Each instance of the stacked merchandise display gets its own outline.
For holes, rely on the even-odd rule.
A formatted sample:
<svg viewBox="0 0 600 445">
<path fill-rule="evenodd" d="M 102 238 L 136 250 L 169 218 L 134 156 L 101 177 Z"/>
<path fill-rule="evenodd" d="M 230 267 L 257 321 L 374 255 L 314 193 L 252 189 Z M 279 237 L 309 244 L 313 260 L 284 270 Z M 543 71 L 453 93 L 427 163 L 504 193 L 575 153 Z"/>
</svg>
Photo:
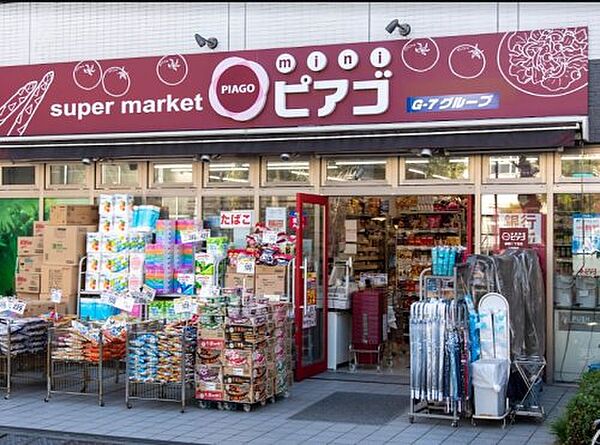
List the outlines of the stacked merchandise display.
<svg viewBox="0 0 600 445">
<path fill-rule="evenodd" d="M 119 370 L 119 362 L 125 357 L 126 341 L 126 318 L 110 317 L 104 323 L 72 321 L 70 326 L 62 327 L 50 327 L 49 332 L 48 357 L 48 389 L 46 401 L 50 399 L 51 395 L 59 393 L 97 396 L 100 407 L 104 405 L 104 380 L 110 376 L 108 371 L 112 370 L 117 381 Z"/>
<path fill-rule="evenodd" d="M 186 402 L 189 398 L 193 398 L 194 369 L 196 349 L 197 329 L 194 321 L 189 322 L 185 320 L 172 322 L 160 321 L 150 321 L 131 326 L 128 333 L 127 355 L 126 403 L 128 408 L 132 407 L 130 400 L 137 399 L 181 402 L 182 413 L 185 409 Z"/>
<path fill-rule="evenodd" d="M 139 208 L 134 211 L 133 196 L 124 194 L 115 195 L 100 195 L 99 202 L 99 232 L 89 233 L 87 237 L 86 250 L 87 256 L 85 272 L 85 290 L 88 295 L 97 295 L 103 292 L 122 293 L 133 290 L 139 290 L 143 284 L 145 261 L 144 250 L 149 239 L 149 232 L 140 230 L 151 223 L 146 223 L 146 219 L 158 216 L 157 209 L 148 209 L 151 216 L 141 221 Z M 105 319 L 120 312 L 113 307 L 94 298 L 85 298 L 80 300 L 80 315 L 82 319 Z M 139 316 L 141 311 L 138 305 L 133 313 Z"/>
<path fill-rule="evenodd" d="M 43 379 L 45 374 L 47 335 L 48 323 L 44 319 L 35 317 L 15 319 L 0 319 L 0 388 L 6 388 L 6 399 L 10 398 L 13 379 L 19 376 L 20 380 Z"/>
<path fill-rule="evenodd" d="M 25 315 L 39 315 L 53 310 L 63 313 L 75 313 L 77 298 L 77 268 L 79 261 L 85 250 L 85 234 L 96 229 L 98 220 L 96 207 L 88 205 L 58 205 L 50 208 L 50 222 L 39 221 L 34 223 L 34 237 L 18 237 L 18 263 L 15 278 L 17 297 L 27 303 Z M 55 290 L 60 292 L 60 304 L 51 301 L 51 294 Z"/>
<path fill-rule="evenodd" d="M 285 303 L 273 303 L 263 299 L 254 298 L 250 293 L 244 293 L 240 290 L 224 290 L 220 296 L 212 297 L 201 305 L 198 332 L 198 349 L 196 363 L 196 398 L 200 400 L 200 405 L 206 407 L 213 401 L 229 410 L 241 405 L 247 412 L 257 403 L 264 404 L 270 397 L 273 401 L 276 395 L 286 395 L 291 381 L 291 342 L 288 318 L 289 306 Z"/>
</svg>

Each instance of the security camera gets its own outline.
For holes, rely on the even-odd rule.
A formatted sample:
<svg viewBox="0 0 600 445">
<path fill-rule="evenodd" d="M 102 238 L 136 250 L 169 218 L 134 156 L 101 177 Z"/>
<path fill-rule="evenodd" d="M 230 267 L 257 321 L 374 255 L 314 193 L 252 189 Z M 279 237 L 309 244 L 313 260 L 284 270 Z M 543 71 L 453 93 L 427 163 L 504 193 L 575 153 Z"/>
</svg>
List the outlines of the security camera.
<svg viewBox="0 0 600 445">
<path fill-rule="evenodd" d="M 431 149 L 427 148 L 422 148 L 424 149 L 421 149 L 419 156 L 425 158 L 431 158 L 433 155 L 433 153 Z"/>
<path fill-rule="evenodd" d="M 207 163 L 211 162 L 211 156 L 206 154 L 204 154 L 200 156 L 200 160 L 205 163 Z"/>
<path fill-rule="evenodd" d="M 397 27 L 401 36 L 406 36 L 410 34 L 411 30 L 411 28 L 409 24 L 405 23 L 404 24 L 400 24 L 398 19 L 393 19 L 385 28 L 385 29 L 390 35 L 394 32 Z"/>
<path fill-rule="evenodd" d="M 211 37 L 207 39 L 198 34 L 195 34 L 195 39 L 197 43 L 200 47 L 204 47 L 206 45 L 211 49 L 212 49 L 216 48 L 218 44 L 218 40 L 216 38 L 212 37 Z"/>
<path fill-rule="evenodd" d="M 280 155 L 280 159 L 283 161 L 289 161 L 291 159 L 291 155 L 288 153 L 281 153 Z"/>
<path fill-rule="evenodd" d="M 90 165 L 92 164 L 92 160 L 89 158 L 82 158 L 81 162 L 85 165 Z"/>
</svg>

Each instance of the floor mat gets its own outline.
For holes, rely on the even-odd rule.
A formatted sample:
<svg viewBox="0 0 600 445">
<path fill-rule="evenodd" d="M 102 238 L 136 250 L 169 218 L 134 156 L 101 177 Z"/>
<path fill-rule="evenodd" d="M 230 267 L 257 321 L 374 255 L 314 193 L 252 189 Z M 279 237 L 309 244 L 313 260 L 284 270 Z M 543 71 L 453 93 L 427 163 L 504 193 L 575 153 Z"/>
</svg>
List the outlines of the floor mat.
<svg viewBox="0 0 600 445">
<path fill-rule="evenodd" d="M 71 433 L 21 428 L 8 428 L 0 427 L 0 445 L 128 445 L 132 444 L 157 445 L 187 445 L 182 442 L 171 442 L 158 440 L 136 439 L 125 437 L 112 437 L 89 434 Z"/>
<path fill-rule="evenodd" d="M 327 371 L 310 378 L 316 380 L 327 380 L 351 382 L 370 383 L 402 385 L 410 385 L 410 375 L 402 375 L 382 373 L 366 372 L 351 372 L 344 370 L 339 370 L 337 371 Z"/>
<path fill-rule="evenodd" d="M 344 422 L 371 425 L 383 425 L 395 418 L 407 412 L 409 407 L 409 396 L 348 392 L 336 392 L 313 404 L 288 419 L 295 420 L 323 421 L 334 422 Z"/>
</svg>

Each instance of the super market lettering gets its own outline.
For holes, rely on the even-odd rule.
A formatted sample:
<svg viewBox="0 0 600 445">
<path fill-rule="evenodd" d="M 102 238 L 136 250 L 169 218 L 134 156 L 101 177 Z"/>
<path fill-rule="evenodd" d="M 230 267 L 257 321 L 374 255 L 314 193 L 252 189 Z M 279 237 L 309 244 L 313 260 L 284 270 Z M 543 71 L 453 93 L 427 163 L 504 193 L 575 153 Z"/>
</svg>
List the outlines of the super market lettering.
<svg viewBox="0 0 600 445">
<path fill-rule="evenodd" d="M 55 118 L 62 117 L 73 117 L 80 121 L 90 116 L 111 115 L 115 109 L 121 114 L 149 114 L 158 113 L 199 112 L 203 111 L 203 99 L 202 94 L 198 93 L 191 97 L 175 97 L 169 94 L 161 98 L 155 98 L 123 100 L 119 102 L 111 101 L 79 102 L 55 103 L 50 105 L 50 116 Z"/>
</svg>

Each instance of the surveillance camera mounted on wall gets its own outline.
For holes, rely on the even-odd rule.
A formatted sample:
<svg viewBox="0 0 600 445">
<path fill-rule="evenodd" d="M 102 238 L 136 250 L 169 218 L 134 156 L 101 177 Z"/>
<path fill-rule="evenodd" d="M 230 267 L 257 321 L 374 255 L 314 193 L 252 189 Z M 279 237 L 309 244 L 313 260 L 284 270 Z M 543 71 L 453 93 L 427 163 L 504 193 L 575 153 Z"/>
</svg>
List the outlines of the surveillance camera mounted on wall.
<svg viewBox="0 0 600 445">
<path fill-rule="evenodd" d="M 218 40 L 214 37 L 211 37 L 207 39 L 196 33 L 195 35 L 195 39 L 197 43 L 200 47 L 208 46 L 208 48 L 212 49 L 216 48 L 218 44 Z"/>
<path fill-rule="evenodd" d="M 401 36 L 407 36 L 409 35 L 411 31 L 411 27 L 410 25 L 406 23 L 400 24 L 398 19 L 394 19 L 385 27 L 386 31 L 390 34 L 394 32 L 397 27 Z"/>
</svg>

